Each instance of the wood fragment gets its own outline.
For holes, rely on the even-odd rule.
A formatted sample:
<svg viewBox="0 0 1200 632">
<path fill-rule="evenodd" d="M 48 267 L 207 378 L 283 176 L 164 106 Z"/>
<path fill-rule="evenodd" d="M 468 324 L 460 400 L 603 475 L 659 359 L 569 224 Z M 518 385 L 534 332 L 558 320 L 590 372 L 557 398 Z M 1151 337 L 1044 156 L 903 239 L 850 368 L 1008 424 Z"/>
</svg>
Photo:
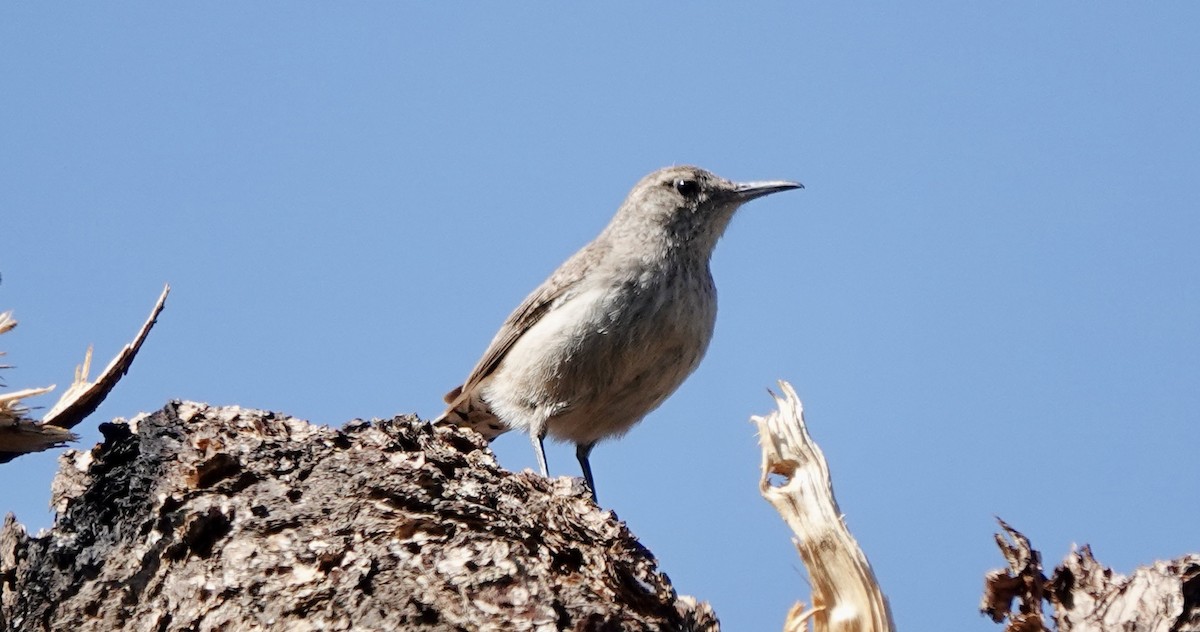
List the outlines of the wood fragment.
<svg viewBox="0 0 1200 632">
<path fill-rule="evenodd" d="M 72 428 L 96 410 L 120 380 L 128 371 L 135 357 L 162 310 L 171 287 L 166 284 L 150 315 L 138 332 L 133 341 L 123 347 L 93 383 L 88 381 L 92 356 L 92 347 L 86 352 L 84 362 L 76 370 L 75 379 L 59 400 L 43 418 L 41 423 L 62 428 Z"/>
<path fill-rule="evenodd" d="M 997 624 L 1007 619 L 1006 631 L 1011 632 L 1040 632 L 1046 630 L 1043 616 L 1042 603 L 1047 580 L 1043 572 L 1040 553 L 1033 549 L 1028 539 L 1002 520 L 997 519 L 1003 532 L 995 535 L 995 540 L 1008 565 L 1008 569 L 991 571 L 985 578 L 984 594 L 979 608 Z M 1012 611 L 1013 600 L 1018 601 L 1017 613 Z"/>
<path fill-rule="evenodd" d="M 54 387 L 49 387 L 25 389 L 10 393 L 0 394 L 0 462 L 6 461 L 5 453 L 15 455 L 40 451 L 63 445 L 78 438 L 75 434 L 57 426 L 45 425 L 28 418 L 28 409 L 21 403 L 24 399 L 50 392 Z"/>
<path fill-rule="evenodd" d="M 77 425 L 97 408 L 126 373 L 165 304 L 170 287 L 165 285 L 149 317 L 139 330 L 133 341 L 122 349 L 94 382 L 88 380 L 94 350 L 89 346 L 82 364 L 76 368 L 74 382 L 39 422 L 28 416 L 29 410 L 22 400 L 52 391 L 54 386 L 23 390 L 0 395 L 0 463 L 6 463 L 21 455 L 45 450 L 77 440 L 79 436 L 67 430 Z M 0 334 L 10 330 L 18 324 L 11 316 L 11 312 L 0 313 Z"/>
<path fill-rule="evenodd" d="M 790 611 L 784 629 L 789 632 L 807 630 L 808 620 L 816 632 L 847 632 L 889 631 L 895 628 L 890 609 L 865 556 L 844 523 L 834 495 L 827 463 L 821 451 L 807 432 L 801 403 L 790 383 L 779 381 L 783 396 L 772 393 L 778 409 L 765 417 L 756 416 L 751 419 L 758 427 L 763 456 L 760 490 L 765 499 L 773 505 L 795 534 L 794 542 L 807 569 L 812 587 L 812 608 L 808 611 L 799 603 Z"/>
<path fill-rule="evenodd" d="M 0 463 L 6 462 L 21 454 L 36 452 L 63 445 L 67 442 L 77 439 L 76 435 L 56 426 L 45 426 L 29 417 L 29 408 L 24 404 L 24 400 L 49 392 L 54 389 L 53 385 L 48 387 L 23 389 L 9 393 L 0 394 Z M 0 313 L 0 334 L 10 331 L 18 324 L 12 316 L 12 311 Z M 6 365 L 0 368 L 11 368 Z"/>
<path fill-rule="evenodd" d="M 981 610 L 998 622 L 1006 621 L 1006 632 L 1039 632 L 1052 629 L 1062 632 L 1106 632 L 1112 630 L 1200 632 L 1200 555 L 1193 554 L 1173 561 L 1161 561 L 1137 569 L 1128 577 L 1098 563 L 1087 545 L 1072 551 L 1048 580 L 1042 573 L 1040 553 L 1032 548 L 1029 539 L 1001 520 L 1002 534 L 997 534 L 996 539 L 1009 568 L 989 572 L 986 577 Z M 1050 603 L 1053 628 L 1045 623 L 1042 601 Z M 1020 602 L 1017 611 L 1012 611 L 1012 600 Z"/>
</svg>

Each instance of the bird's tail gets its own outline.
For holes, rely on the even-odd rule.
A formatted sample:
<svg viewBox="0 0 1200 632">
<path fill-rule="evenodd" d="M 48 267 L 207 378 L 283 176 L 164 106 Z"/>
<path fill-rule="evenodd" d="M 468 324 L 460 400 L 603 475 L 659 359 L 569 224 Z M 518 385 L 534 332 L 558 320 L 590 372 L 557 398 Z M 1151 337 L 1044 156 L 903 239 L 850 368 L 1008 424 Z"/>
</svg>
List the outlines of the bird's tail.
<svg viewBox="0 0 1200 632">
<path fill-rule="evenodd" d="M 490 442 L 500 435 L 510 430 L 496 415 L 491 412 L 486 402 L 474 392 L 464 394 L 461 385 L 445 395 L 445 399 L 449 407 L 438 417 L 432 421 L 432 425 L 439 426 L 453 425 L 469 427 L 480 433 L 486 440 Z"/>
</svg>

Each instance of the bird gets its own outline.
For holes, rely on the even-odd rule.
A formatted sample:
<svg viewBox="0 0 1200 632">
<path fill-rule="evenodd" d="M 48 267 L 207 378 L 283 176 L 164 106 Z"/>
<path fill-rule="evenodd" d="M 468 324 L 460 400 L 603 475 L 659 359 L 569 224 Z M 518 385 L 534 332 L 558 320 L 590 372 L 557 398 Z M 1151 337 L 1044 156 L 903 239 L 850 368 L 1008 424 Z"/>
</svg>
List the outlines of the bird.
<svg viewBox="0 0 1200 632">
<path fill-rule="evenodd" d="M 770 194 L 804 187 L 798 182 L 779 180 L 736 183 L 694 165 L 661 168 L 638 181 L 601 234 L 565 261 L 510 314 L 464 382 L 445 395 L 446 410 L 432 423 L 471 427 L 489 441 L 512 429 L 528 432 L 542 476 L 549 476 L 544 447 L 545 437 L 576 444 L 576 456 L 593 501 L 598 499 L 589 457 L 601 440 L 621 437 L 672 394 L 698 366 L 712 338 L 717 310 L 717 295 L 710 268 L 711 254 L 740 205 Z"/>
</svg>

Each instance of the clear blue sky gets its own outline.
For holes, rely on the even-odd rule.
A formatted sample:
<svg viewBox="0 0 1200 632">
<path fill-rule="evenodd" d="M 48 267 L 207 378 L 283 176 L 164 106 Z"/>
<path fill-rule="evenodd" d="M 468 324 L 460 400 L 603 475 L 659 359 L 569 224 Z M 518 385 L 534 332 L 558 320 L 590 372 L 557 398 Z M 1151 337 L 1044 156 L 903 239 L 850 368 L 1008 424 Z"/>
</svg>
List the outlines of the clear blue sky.
<svg viewBox="0 0 1200 632">
<path fill-rule="evenodd" d="M 788 606 L 810 590 L 783 523 L 757 493 L 759 454 L 749 416 L 772 407 L 764 388 L 788 378 L 805 401 L 812 433 L 829 457 L 841 506 L 889 595 L 900 627 L 956 630 L 997 630 L 976 612 L 982 575 L 1001 562 L 991 538 L 997 514 L 1031 536 L 1051 567 L 1076 541 L 1119 570 L 1199 550 L 1200 294 L 1200 3 L 882 3 L 871 5 L 625 3 L 480 5 L 170 3 L 72 4 L 9 2 L 0 7 L 0 309 L 14 309 L 22 325 L 0 340 L 15 368 L 3 374 L 10 387 L 66 384 L 89 342 L 102 365 L 132 336 L 165 281 L 175 290 L 133 370 L 85 427 L 84 449 L 96 441 L 98 422 L 157 409 L 172 397 L 277 410 L 321 423 L 440 410 L 441 394 L 464 378 L 507 313 L 564 258 L 596 234 L 638 177 L 663 165 L 694 162 L 733 179 L 796 178 L 808 187 L 747 205 L 728 231 L 712 263 L 722 302 L 714 343 L 694 378 L 623 441 L 599 446 L 592 457 L 601 497 L 655 553 L 680 591 L 712 602 L 728 630 L 777 630 Z M 0 508 L 42 528 L 56 456 L 48 453 L 4 464 Z M 534 465 L 527 440 L 509 435 L 495 444 L 501 462 L 514 471 Z M 548 453 L 553 474 L 578 475 L 570 447 L 556 446 Z"/>
</svg>

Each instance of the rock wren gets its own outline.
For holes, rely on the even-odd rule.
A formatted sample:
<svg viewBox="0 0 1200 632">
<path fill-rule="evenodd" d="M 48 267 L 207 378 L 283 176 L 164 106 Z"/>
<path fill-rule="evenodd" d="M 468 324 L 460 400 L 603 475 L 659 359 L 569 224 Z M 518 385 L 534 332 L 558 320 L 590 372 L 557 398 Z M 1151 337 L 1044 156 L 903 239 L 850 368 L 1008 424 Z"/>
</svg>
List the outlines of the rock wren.
<svg viewBox="0 0 1200 632">
<path fill-rule="evenodd" d="M 542 442 L 546 436 L 573 442 L 586 483 L 596 498 L 589 456 L 597 441 L 622 435 L 667 398 L 696 369 L 710 342 L 716 317 L 717 296 L 710 270 L 710 256 L 738 207 L 767 194 L 803 187 L 800 183 L 785 181 L 734 183 L 695 166 L 676 166 L 650 173 L 635 186 L 602 233 L 565 262 L 510 315 L 464 383 L 444 396 L 449 408 L 433 423 L 471 426 L 489 440 L 513 428 L 529 432 L 542 475 L 549 476 Z"/>
</svg>

